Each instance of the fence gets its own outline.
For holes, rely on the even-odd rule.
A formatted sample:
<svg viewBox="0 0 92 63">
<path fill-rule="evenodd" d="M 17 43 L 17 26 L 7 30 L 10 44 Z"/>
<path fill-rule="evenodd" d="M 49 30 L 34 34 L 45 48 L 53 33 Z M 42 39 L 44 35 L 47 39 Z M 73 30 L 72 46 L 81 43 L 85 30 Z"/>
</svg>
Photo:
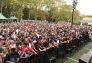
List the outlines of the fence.
<svg viewBox="0 0 92 63">
<path fill-rule="evenodd" d="M 71 41 L 73 42 L 69 43 L 65 43 L 61 44 L 57 47 L 49 49 L 45 51 L 42 51 L 35 55 L 29 56 L 31 57 L 24 58 L 20 58 L 19 62 L 17 63 L 56 63 L 56 59 L 58 56 L 60 51 L 64 52 L 65 53 L 61 56 L 74 52 L 72 51 L 74 50 L 82 45 L 87 43 L 88 42 L 90 41 L 87 41 L 91 39 L 87 36 L 89 35 L 86 35 L 82 37 L 79 39 L 75 39 Z"/>
</svg>

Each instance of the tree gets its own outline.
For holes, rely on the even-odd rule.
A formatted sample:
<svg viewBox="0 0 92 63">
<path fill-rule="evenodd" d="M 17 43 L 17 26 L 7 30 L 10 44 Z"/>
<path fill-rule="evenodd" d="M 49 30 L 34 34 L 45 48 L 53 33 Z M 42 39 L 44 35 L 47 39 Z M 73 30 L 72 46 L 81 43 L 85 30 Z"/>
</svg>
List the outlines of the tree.
<svg viewBox="0 0 92 63">
<path fill-rule="evenodd" d="M 48 20 L 49 22 L 52 21 L 71 21 L 72 10 L 72 6 L 71 5 L 67 5 L 65 1 L 66 0 L 21 0 L 23 1 L 19 0 L 0 0 L 0 8 L 2 13 L 3 11 L 3 13 L 6 17 L 15 16 L 19 18 L 28 19 L 43 20 Z M 77 9 L 75 12 L 74 19 L 74 23 L 78 23 L 77 22 L 79 23 L 81 16 L 80 18 L 80 13 Z"/>
</svg>

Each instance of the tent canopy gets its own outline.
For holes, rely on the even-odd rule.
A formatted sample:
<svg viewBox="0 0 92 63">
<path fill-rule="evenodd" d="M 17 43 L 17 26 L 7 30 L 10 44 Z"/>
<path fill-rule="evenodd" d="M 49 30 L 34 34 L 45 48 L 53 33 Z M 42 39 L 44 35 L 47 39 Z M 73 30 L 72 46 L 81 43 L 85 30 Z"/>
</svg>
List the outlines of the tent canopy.
<svg viewBox="0 0 92 63">
<path fill-rule="evenodd" d="M 14 16 L 12 16 L 8 19 L 14 20 L 17 19 L 15 20 L 19 19 Z"/>
<path fill-rule="evenodd" d="M 1 12 L 0 14 L 0 19 L 7 19 Z"/>
</svg>

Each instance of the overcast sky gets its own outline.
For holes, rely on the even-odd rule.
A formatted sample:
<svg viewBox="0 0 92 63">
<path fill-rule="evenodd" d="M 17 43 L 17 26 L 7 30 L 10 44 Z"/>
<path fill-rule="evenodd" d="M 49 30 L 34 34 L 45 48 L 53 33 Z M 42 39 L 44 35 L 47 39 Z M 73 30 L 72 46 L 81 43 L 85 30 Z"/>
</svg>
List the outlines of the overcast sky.
<svg viewBox="0 0 92 63">
<path fill-rule="evenodd" d="M 83 14 L 88 15 L 92 15 L 92 0 L 78 0 L 77 9 Z M 72 4 L 72 1 L 74 0 L 66 0 L 68 4 Z"/>
</svg>

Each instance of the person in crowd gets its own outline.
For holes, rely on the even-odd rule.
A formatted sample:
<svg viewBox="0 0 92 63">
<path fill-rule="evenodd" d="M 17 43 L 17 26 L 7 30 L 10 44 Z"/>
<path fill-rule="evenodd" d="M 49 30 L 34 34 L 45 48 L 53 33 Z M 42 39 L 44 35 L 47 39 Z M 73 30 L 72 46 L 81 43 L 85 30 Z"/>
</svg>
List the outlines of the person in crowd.
<svg viewBox="0 0 92 63">
<path fill-rule="evenodd" d="M 5 62 L 8 63 L 17 63 L 20 57 L 20 56 L 17 52 L 15 48 L 11 48 L 10 52 L 6 55 Z"/>
<path fill-rule="evenodd" d="M 31 56 L 32 54 L 36 54 L 40 52 L 48 50 L 48 49 L 57 47 L 61 44 L 69 44 L 74 43 L 74 40 L 82 40 L 80 39 L 85 37 L 86 38 L 90 37 L 92 40 L 92 27 L 88 26 L 73 25 L 71 28 L 71 24 L 66 22 L 50 23 L 43 21 L 22 21 L 20 22 L 4 23 L 0 23 L 0 45 L 1 47 L 5 47 L 5 49 L 6 49 L 5 51 L 3 51 L 2 57 L 6 57 L 5 61 L 7 62 L 5 63 L 16 63 L 16 62 L 19 58 Z M 7 52 L 5 54 L 5 52 L 7 49 Z M 15 57 L 12 57 L 13 56 Z"/>
<path fill-rule="evenodd" d="M 31 55 L 31 51 L 32 52 L 35 54 L 37 54 L 34 50 L 33 48 L 29 47 L 27 43 L 23 43 L 25 44 L 21 46 L 21 57 L 26 57 Z"/>
</svg>

